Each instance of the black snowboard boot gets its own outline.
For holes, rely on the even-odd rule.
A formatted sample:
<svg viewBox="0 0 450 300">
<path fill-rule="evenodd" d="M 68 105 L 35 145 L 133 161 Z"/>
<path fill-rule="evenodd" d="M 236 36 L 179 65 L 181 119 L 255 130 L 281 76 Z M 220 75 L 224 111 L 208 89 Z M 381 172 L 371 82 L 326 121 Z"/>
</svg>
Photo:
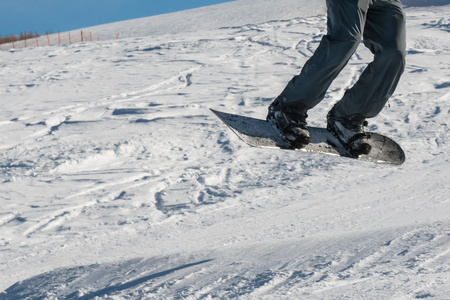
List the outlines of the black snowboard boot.
<svg viewBox="0 0 450 300">
<path fill-rule="evenodd" d="M 283 107 L 280 97 L 279 97 L 269 106 L 268 110 L 267 121 L 273 125 L 279 132 L 282 138 L 287 142 L 294 148 L 301 148 L 308 144 L 311 138 L 310 133 L 306 126 L 306 121 L 307 115 L 306 111 L 295 111 Z"/>
<path fill-rule="evenodd" d="M 331 132 L 351 154 L 357 156 L 365 154 L 369 154 L 371 150 L 371 145 L 367 142 L 370 138 L 370 134 L 364 131 L 364 126 L 367 126 L 368 124 L 364 117 L 359 115 L 354 115 L 347 117 L 342 118 L 338 118 L 334 116 L 335 106 L 328 114 L 327 117 L 327 130 Z"/>
</svg>

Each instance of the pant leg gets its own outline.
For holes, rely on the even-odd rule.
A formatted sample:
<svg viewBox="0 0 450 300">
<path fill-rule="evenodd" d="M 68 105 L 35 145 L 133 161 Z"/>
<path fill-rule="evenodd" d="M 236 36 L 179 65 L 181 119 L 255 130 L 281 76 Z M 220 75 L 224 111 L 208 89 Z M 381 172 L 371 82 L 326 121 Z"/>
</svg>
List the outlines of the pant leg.
<svg viewBox="0 0 450 300">
<path fill-rule="evenodd" d="M 293 109 L 309 109 L 315 106 L 324 98 L 325 94 L 332 82 L 346 65 L 362 40 L 364 26 L 369 3 L 373 0 L 327 0 L 327 10 L 328 8 L 327 22 L 328 32 L 322 39 L 318 47 L 312 57 L 307 61 L 300 74 L 292 79 L 281 94 L 281 99 L 284 99 L 284 106 Z"/>
<path fill-rule="evenodd" d="M 365 46 L 369 48 L 374 55 L 374 60 L 367 67 L 354 86 L 346 92 L 343 99 L 337 104 L 336 116 L 361 115 L 367 118 L 373 117 L 379 114 L 394 91 L 405 68 L 405 50 L 406 46 L 405 37 L 405 18 L 400 0 L 373 0 L 373 2 L 369 7 L 367 14 L 363 37 Z"/>
</svg>

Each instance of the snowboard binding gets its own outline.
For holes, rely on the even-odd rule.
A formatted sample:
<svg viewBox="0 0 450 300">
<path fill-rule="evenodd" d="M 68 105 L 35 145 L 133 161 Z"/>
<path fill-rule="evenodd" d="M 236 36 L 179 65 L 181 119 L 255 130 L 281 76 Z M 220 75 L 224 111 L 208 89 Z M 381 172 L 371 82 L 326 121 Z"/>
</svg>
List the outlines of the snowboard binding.
<svg viewBox="0 0 450 300">
<path fill-rule="evenodd" d="M 333 116 L 336 109 L 334 106 L 333 109 L 328 113 L 327 118 L 327 130 L 331 132 L 339 141 L 349 152 L 351 154 L 357 157 L 360 155 L 368 155 L 372 149 L 369 140 L 371 138 L 371 134 L 364 131 L 364 127 L 369 125 L 363 116 L 357 115 L 353 115 L 348 117 L 340 118 Z"/>
</svg>

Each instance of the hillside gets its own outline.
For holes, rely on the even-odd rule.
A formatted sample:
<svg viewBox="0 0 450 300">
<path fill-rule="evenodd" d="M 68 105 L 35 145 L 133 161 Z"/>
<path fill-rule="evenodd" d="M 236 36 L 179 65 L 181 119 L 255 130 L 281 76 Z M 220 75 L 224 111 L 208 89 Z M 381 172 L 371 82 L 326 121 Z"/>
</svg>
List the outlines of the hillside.
<svg viewBox="0 0 450 300">
<path fill-rule="evenodd" d="M 408 52 L 407 69 L 389 106 L 376 118 L 370 120 L 370 130 L 381 132 L 400 142 L 408 158 L 400 168 L 314 154 L 251 148 L 244 144 L 210 112 L 210 108 L 264 119 L 269 104 L 313 52 L 326 28 L 326 16 L 315 5 L 303 6 L 298 15 L 292 7 L 293 0 L 279 0 L 269 13 L 269 1 L 243 0 L 159 17 L 155 29 L 139 20 L 99 27 L 98 36 L 116 34 L 119 27 L 124 31 L 120 40 L 0 52 L 0 91 L 2 106 L 0 113 L 0 299 L 417 299 L 446 299 L 450 293 L 450 185 L 449 107 L 450 93 L 450 5 L 407 7 Z M 373 56 L 362 45 L 340 76 L 336 79 L 323 102 L 309 113 L 311 126 L 324 126 L 326 113 L 356 79 Z M 226 10 L 229 14 L 213 26 L 214 10 Z M 188 18 L 196 30 L 178 30 L 176 24 L 188 24 Z M 159 31 L 164 23 L 174 24 L 166 32 Z"/>
<path fill-rule="evenodd" d="M 319 0 L 288 0 L 278 1 L 274 6 L 274 1 L 270 0 L 239 0 L 220 4 L 183 11 L 165 15 L 154 16 L 86 28 L 85 32 L 93 32 L 106 39 L 113 39 L 117 36 L 124 38 L 127 37 L 139 37 L 166 34 L 180 34 L 184 32 L 197 32 L 203 30 L 217 29 L 223 27 L 243 26 L 250 24 L 257 24 L 273 20 L 288 20 L 301 17 L 309 17 L 326 13 L 326 8 L 325 1 Z M 449 5 L 448 0 L 403 0 L 402 3 L 407 7 L 428 7 L 432 6 Z"/>
</svg>

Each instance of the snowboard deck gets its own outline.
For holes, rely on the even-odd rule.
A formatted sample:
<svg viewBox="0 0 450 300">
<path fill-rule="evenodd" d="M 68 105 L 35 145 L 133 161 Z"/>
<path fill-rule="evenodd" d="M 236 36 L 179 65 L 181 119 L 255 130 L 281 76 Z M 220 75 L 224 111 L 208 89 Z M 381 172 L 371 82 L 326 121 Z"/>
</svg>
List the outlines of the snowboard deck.
<svg viewBox="0 0 450 300">
<path fill-rule="evenodd" d="M 222 121 L 243 141 L 252 147 L 276 149 L 283 149 L 345 157 L 371 162 L 393 165 L 401 165 L 405 160 L 405 154 L 401 147 L 393 140 L 381 134 L 370 132 L 371 136 L 369 142 L 372 147 L 371 152 L 367 155 L 361 155 L 357 156 L 353 155 L 342 146 L 338 139 L 325 128 L 313 127 L 308 127 L 311 134 L 311 140 L 309 144 L 302 148 L 293 148 L 290 144 L 283 140 L 279 134 L 270 123 L 264 120 L 222 112 L 211 109 L 212 112 Z"/>
</svg>

